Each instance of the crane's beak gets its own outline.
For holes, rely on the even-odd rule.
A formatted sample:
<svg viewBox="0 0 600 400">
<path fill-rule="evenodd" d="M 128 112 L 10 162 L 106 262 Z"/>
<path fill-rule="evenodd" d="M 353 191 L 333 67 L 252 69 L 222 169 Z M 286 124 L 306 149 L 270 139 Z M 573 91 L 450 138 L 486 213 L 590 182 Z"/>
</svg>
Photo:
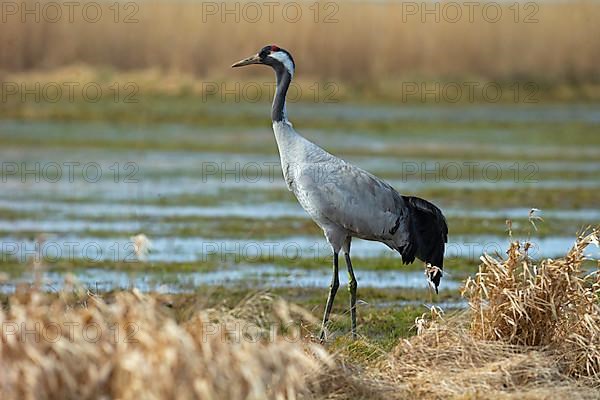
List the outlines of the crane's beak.
<svg viewBox="0 0 600 400">
<path fill-rule="evenodd" d="M 260 58 L 257 54 L 242 60 L 235 63 L 231 66 L 232 68 L 244 66 L 254 64 L 260 64 L 262 63 Z"/>
</svg>

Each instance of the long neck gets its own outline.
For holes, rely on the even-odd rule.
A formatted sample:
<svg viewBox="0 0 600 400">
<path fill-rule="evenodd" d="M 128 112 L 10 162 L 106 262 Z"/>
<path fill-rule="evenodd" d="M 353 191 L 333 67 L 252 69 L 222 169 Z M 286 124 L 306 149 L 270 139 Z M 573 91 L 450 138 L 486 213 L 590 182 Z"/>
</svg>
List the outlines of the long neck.
<svg viewBox="0 0 600 400">
<path fill-rule="evenodd" d="M 286 108 L 285 104 L 287 92 L 292 79 L 292 75 L 290 73 L 286 68 L 282 67 L 275 68 L 277 86 L 276 91 L 273 102 L 272 109 L 272 121 L 275 122 L 287 121 Z"/>
</svg>

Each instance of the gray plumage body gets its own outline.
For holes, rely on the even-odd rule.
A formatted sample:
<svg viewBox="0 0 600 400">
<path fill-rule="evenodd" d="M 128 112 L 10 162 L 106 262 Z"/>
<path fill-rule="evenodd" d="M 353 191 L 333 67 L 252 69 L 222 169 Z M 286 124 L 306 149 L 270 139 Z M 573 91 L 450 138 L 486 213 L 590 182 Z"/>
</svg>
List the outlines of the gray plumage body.
<svg viewBox="0 0 600 400">
<path fill-rule="evenodd" d="M 349 255 L 352 237 L 380 242 L 399 252 L 404 263 L 412 263 L 416 257 L 431 265 L 427 272 L 428 280 L 436 291 L 442 276 L 444 251 L 448 232 L 446 221 L 442 213 L 435 205 L 417 197 L 401 195 L 387 183 L 371 174 L 329 153 L 296 132 L 287 118 L 285 103 L 286 94 L 294 73 L 294 60 L 288 52 L 274 45 L 264 47 L 259 53 L 237 63 L 233 67 L 255 64 L 271 65 L 276 74 L 277 86 L 272 109 L 273 129 L 278 147 L 284 179 L 289 190 L 293 192 L 298 201 L 323 232 L 333 251 L 333 275 L 323 320 L 321 339 L 325 338 L 325 328 L 339 284 L 338 277 L 338 253 L 343 251 L 349 274 L 350 304 L 353 337 L 356 335 L 356 295 L 357 283 Z"/>
<path fill-rule="evenodd" d="M 278 145 L 284 178 L 289 190 L 293 192 L 300 204 L 323 231 L 334 252 L 349 252 L 349 245 L 352 237 L 382 242 L 398 252 L 410 244 L 408 220 L 408 208 L 406 202 L 391 186 L 369 173 L 327 152 L 297 133 L 287 121 L 273 123 L 273 128 Z"/>
</svg>

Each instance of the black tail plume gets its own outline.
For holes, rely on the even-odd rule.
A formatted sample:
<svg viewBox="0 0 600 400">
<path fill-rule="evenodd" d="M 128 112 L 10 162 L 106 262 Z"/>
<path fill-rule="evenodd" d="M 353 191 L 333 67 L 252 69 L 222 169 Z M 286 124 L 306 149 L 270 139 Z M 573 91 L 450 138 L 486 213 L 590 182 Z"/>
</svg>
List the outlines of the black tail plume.
<svg viewBox="0 0 600 400">
<path fill-rule="evenodd" d="M 428 279 L 434 286 L 437 293 L 443 272 L 443 266 L 445 246 L 448 236 L 448 229 L 446 220 L 440 209 L 433 204 L 423 199 L 412 196 L 402 196 L 408 206 L 410 215 L 412 244 L 416 247 L 416 256 L 421 260 L 438 268 L 433 268 L 428 271 Z"/>
</svg>

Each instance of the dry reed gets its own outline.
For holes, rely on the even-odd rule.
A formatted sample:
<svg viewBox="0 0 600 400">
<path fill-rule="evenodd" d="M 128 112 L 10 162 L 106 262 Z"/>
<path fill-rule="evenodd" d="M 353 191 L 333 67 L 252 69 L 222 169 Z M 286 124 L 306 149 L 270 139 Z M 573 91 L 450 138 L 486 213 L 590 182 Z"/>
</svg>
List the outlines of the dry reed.
<svg viewBox="0 0 600 400">
<path fill-rule="evenodd" d="M 359 2 L 319 2 L 320 13 L 316 14 L 314 1 L 296 2 L 302 6 L 300 19 L 292 18 L 293 13 L 284 14 L 284 3 L 279 3 L 271 18 L 263 5 L 260 19 L 254 19 L 246 6 L 249 2 L 231 2 L 228 7 L 235 12 L 225 15 L 224 2 L 152 1 L 121 3 L 118 15 L 112 2 L 95 2 L 83 19 L 86 1 L 78 3 L 71 22 L 67 6 L 63 6 L 60 18 L 56 18 L 55 9 L 44 9 L 44 2 L 27 0 L 13 3 L 18 9 L 4 12 L 0 30 L 3 44 L 0 48 L 0 69 L 12 71 L 53 68 L 81 63 L 96 66 L 109 65 L 122 70 L 158 68 L 164 71 L 180 71 L 203 77 L 223 77 L 232 62 L 255 51 L 263 45 L 274 42 L 293 51 L 303 76 L 313 79 L 332 79 L 343 82 L 388 84 L 390 80 L 411 76 L 456 79 L 463 78 L 510 81 L 533 79 L 539 83 L 555 81 L 577 84 L 599 81 L 600 47 L 600 4 L 593 1 L 539 2 L 536 9 L 521 3 L 492 2 L 494 14 L 499 6 L 501 17 L 497 22 L 483 11 L 487 2 L 477 3 L 471 18 L 468 8 L 462 6 L 460 19 L 453 18 L 457 10 L 441 8 L 428 16 L 421 14 L 427 3 L 412 2 L 419 7 L 416 16 L 408 12 L 406 2 L 383 1 Z M 101 7 L 101 17 L 96 21 L 92 18 L 97 7 Z M 216 14 L 207 9 L 208 3 L 218 6 Z M 37 5 L 39 11 L 23 15 L 24 9 L 35 10 Z M 240 74 L 253 74 L 256 70 L 250 69 Z"/>
<path fill-rule="evenodd" d="M 546 399 L 566 395 L 574 399 L 591 399 L 600 397 L 598 368 L 600 359 L 600 309 L 598 305 L 599 287 L 596 274 L 586 274 L 582 267 L 586 247 L 590 244 L 598 244 L 600 230 L 596 229 L 578 237 L 577 242 L 564 258 L 555 260 L 549 259 L 536 263 L 527 256 L 527 244 L 511 243 L 506 260 L 484 254 L 478 274 L 467 281 L 464 294 L 470 302 L 470 310 L 446 319 L 433 308 L 431 317 L 418 319 L 419 336 L 401 342 L 390 356 L 380 362 L 374 373 L 388 379 L 398 398 L 516 398 Z"/>
<path fill-rule="evenodd" d="M 261 327 L 238 318 L 237 325 L 227 325 L 218 320 L 209 320 L 211 310 L 204 310 L 185 324 L 180 326 L 164 312 L 155 300 L 136 291 L 118 293 L 109 301 L 84 293 L 64 291 L 58 297 L 40 292 L 27 290 L 13 295 L 6 311 L 0 312 L 0 322 L 3 327 L 0 349 L 1 374 L 0 379 L 0 398 L 5 399 L 87 399 L 109 398 L 132 399 L 196 398 L 209 399 L 275 399 L 294 398 L 307 390 L 306 378 L 330 361 L 321 347 L 304 341 L 292 340 L 282 334 L 275 334 L 268 338 L 256 335 L 261 329 L 253 330 L 245 326 Z M 278 315 L 289 316 L 290 311 L 284 303 L 278 303 Z M 254 299 L 249 299 L 244 306 L 253 310 Z M 245 310 L 234 310 L 227 315 L 244 314 Z"/>
<path fill-rule="evenodd" d="M 501 340 L 511 344 L 530 346 L 548 346 L 556 350 L 565 369 L 573 375 L 596 376 L 600 373 L 600 309 L 598 303 L 600 292 L 600 282 L 596 272 L 585 275 L 582 265 L 585 259 L 584 252 L 589 244 L 598 244 L 600 230 L 593 230 L 586 234 L 582 234 L 565 257 L 557 260 L 548 259 L 536 264 L 527 255 L 528 244 L 512 243 L 506 261 L 487 255 L 482 256 L 482 263 L 476 277 L 467 281 L 465 293 L 469 300 L 473 315 L 471 330 L 474 337 L 486 340 Z"/>
<path fill-rule="evenodd" d="M 587 245 L 598 244 L 600 229 L 595 229 L 579 236 L 574 246 L 564 258 L 535 262 L 527 256 L 527 244 L 511 243 L 506 259 L 484 255 L 478 274 L 467 281 L 464 292 L 471 309 L 446 317 L 437 307 L 416 320 L 417 336 L 400 341 L 391 352 L 372 362 L 354 364 L 342 354 L 331 356 L 319 345 L 312 343 L 310 334 L 319 321 L 302 309 L 264 293 L 253 294 L 232 309 L 193 306 L 183 322 L 177 323 L 156 298 L 134 291 L 117 293 L 105 299 L 70 288 L 53 296 L 35 289 L 17 290 L 0 313 L 0 322 L 3 328 L 0 344 L 0 394 L 3 399 L 137 398 L 276 399 L 402 399 L 413 398 L 436 399 L 545 399 L 567 396 L 571 399 L 595 399 L 600 397 L 600 335 L 599 285 L 596 274 L 587 274 L 583 266 Z M 60 336 L 54 340 L 56 326 L 63 328 Z M 99 331 L 104 333 L 97 341 L 89 339 Z M 65 326 L 75 326 L 71 332 Z"/>
</svg>

